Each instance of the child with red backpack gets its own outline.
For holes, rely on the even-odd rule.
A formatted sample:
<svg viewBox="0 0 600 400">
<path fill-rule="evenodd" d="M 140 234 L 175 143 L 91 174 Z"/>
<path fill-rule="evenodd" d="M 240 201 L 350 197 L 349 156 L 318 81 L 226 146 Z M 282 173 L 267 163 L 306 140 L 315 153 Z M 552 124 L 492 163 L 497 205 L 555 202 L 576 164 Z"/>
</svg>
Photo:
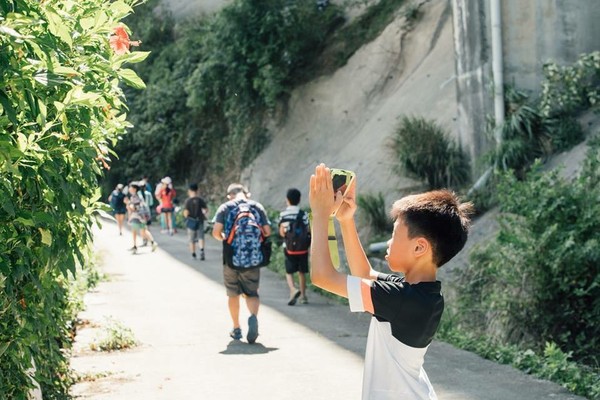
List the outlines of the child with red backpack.
<svg viewBox="0 0 600 400">
<path fill-rule="evenodd" d="M 286 278 L 290 291 L 290 296 L 287 304 L 293 307 L 299 299 L 301 304 L 308 304 L 306 293 L 306 279 L 305 274 L 309 273 L 308 266 L 308 256 L 311 238 L 310 233 L 308 214 L 299 208 L 301 193 L 298 189 L 292 188 L 287 191 L 286 198 L 287 208 L 280 213 L 279 233 L 284 239 L 284 247 Z M 299 290 L 295 287 L 293 275 L 298 272 L 299 286 Z"/>
</svg>

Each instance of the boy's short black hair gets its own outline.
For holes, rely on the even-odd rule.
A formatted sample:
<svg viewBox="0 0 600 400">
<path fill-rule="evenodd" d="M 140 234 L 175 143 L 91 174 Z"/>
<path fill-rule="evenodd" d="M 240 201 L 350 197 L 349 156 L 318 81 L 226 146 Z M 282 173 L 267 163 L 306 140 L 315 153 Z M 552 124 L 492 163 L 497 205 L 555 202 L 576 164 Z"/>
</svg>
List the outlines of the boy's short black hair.
<svg viewBox="0 0 600 400">
<path fill-rule="evenodd" d="M 464 246 L 467 240 L 470 223 L 470 215 L 473 211 L 473 203 L 461 203 L 457 196 L 452 192 L 447 190 L 437 190 L 420 194 L 407 196 L 395 202 L 392 208 L 391 215 L 394 220 L 399 219 L 407 226 L 409 238 L 421 236 L 429 241 L 433 250 L 433 261 L 439 268 L 455 256 Z"/>
<path fill-rule="evenodd" d="M 301 196 L 301 192 L 297 189 L 293 188 L 289 188 L 287 192 L 286 197 L 290 204 L 295 206 L 299 204 L 300 202 Z"/>
<path fill-rule="evenodd" d="M 193 183 L 189 185 L 189 190 L 194 191 L 194 192 L 198 191 L 198 185 L 197 183 Z"/>
</svg>

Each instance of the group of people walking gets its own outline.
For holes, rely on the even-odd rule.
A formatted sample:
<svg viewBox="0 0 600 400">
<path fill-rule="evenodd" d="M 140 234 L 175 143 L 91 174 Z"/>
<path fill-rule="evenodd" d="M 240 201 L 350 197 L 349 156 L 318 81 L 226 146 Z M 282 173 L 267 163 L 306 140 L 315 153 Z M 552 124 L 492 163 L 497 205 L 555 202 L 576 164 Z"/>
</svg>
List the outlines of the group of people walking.
<svg viewBox="0 0 600 400">
<path fill-rule="evenodd" d="M 395 202 L 391 212 L 395 225 L 386 256 L 391 275 L 373 270 L 360 242 L 354 219 L 356 208 L 356 183 L 354 179 L 342 189 L 336 186 L 332 171 L 321 163 L 311 177 L 309 198 L 313 220 L 299 207 L 301 194 L 296 188 L 289 189 L 286 195 L 287 207 L 279 215 L 278 234 L 284 238 L 285 270 L 290 293 L 288 304 L 307 303 L 306 284 L 310 253 L 312 284 L 348 299 L 351 312 L 368 312 L 373 316 L 368 336 L 363 387 L 363 398 L 393 399 L 398 398 L 433 399 L 437 398 L 422 366 L 425 354 L 439 325 L 444 305 L 440 282 L 436 280 L 437 269 L 454 257 L 463 247 L 467 239 L 472 208 L 471 203 L 461 203 L 454 193 L 442 190 L 407 196 Z M 269 237 L 272 233 L 271 222 L 262 204 L 251 199 L 248 189 L 243 184 L 233 183 L 227 189 L 227 201 L 218 207 L 213 218 L 212 236 L 223 244 L 223 278 L 233 327 L 228 335 L 234 340 L 242 340 L 243 334 L 240 318 L 240 301 L 243 296 L 249 311 L 246 340 L 254 344 L 259 336 L 258 312 L 260 307 L 259 288 L 261 267 L 269 263 L 271 251 Z M 129 198 L 122 197 L 123 186 L 119 184 L 111 196 L 111 203 L 117 198 L 113 206 L 121 232 L 125 212 L 133 232 L 135 250 L 137 231 L 156 248 L 156 243 L 147 228 L 144 196 L 139 194 L 145 186 L 135 182 L 129 185 Z M 196 242 L 199 242 L 200 259 L 204 259 L 203 223 L 208 214 L 208 206 L 198 195 L 198 185 L 190 185 L 184 209 L 192 257 L 197 258 Z M 334 217 L 339 222 L 350 272 L 345 274 L 335 268 L 329 246 L 330 228 Z M 164 185 L 157 196 L 165 213 L 173 213 L 174 190 L 170 181 L 162 180 Z M 174 229 L 171 217 L 167 233 L 172 234 Z M 299 288 L 295 286 L 293 275 L 298 272 Z"/>
</svg>

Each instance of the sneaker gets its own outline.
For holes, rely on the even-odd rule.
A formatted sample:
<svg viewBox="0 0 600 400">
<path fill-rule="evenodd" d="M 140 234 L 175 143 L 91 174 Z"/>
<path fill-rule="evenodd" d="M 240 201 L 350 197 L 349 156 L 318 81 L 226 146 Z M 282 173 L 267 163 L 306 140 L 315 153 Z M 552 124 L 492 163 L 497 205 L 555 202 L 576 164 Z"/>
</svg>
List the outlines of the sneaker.
<svg viewBox="0 0 600 400">
<path fill-rule="evenodd" d="M 205 255 L 204 251 L 201 251 L 200 256 L 200 260 L 205 260 Z"/>
<path fill-rule="evenodd" d="M 135 246 L 129 249 L 129 251 L 131 251 L 134 256 L 137 252 L 137 247 Z"/>
<path fill-rule="evenodd" d="M 298 290 L 296 290 L 296 292 L 290 296 L 289 300 L 287 304 L 290 306 L 291 306 L 295 305 L 297 301 L 301 294 L 302 293 Z"/>
<path fill-rule="evenodd" d="M 300 300 L 300 304 L 308 304 L 308 300 L 306 296 L 301 296 L 299 302 Z"/>
<path fill-rule="evenodd" d="M 249 344 L 255 343 L 256 340 L 259 334 L 258 331 L 258 323 L 256 315 L 251 315 L 248 320 L 248 329 L 247 340 Z"/>
<path fill-rule="evenodd" d="M 152 252 L 156 251 L 156 250 L 158 246 L 159 245 L 155 242 L 152 242 L 151 249 Z"/>
<path fill-rule="evenodd" d="M 241 340 L 243 336 L 242 337 L 242 333 L 241 328 L 234 328 L 229 334 L 231 338 L 232 338 L 235 340 Z"/>
<path fill-rule="evenodd" d="M 192 258 L 195 260 L 197 257 L 196 253 L 192 253 Z"/>
</svg>

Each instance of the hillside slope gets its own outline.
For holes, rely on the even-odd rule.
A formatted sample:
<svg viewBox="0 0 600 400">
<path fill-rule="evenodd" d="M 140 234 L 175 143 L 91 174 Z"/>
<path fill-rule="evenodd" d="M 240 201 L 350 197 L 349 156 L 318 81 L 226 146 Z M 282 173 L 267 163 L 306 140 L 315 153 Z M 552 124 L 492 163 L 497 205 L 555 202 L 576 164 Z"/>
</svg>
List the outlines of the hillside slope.
<svg viewBox="0 0 600 400">
<path fill-rule="evenodd" d="M 393 173 L 393 161 L 387 149 L 389 139 L 400 115 L 418 115 L 437 120 L 455 136 L 457 107 L 454 77 L 454 53 L 450 2 L 427 2 L 422 7 L 423 16 L 411 31 L 406 31 L 404 18 L 396 18 L 376 40 L 364 46 L 340 69 L 330 76 L 322 77 L 296 89 L 291 96 L 286 120 L 282 125 L 270 127 L 272 141 L 259 157 L 243 172 L 242 181 L 248 184 L 255 198 L 268 205 L 281 208 L 286 188 L 295 187 L 307 194 L 309 176 L 317 163 L 324 162 L 331 166 L 356 170 L 361 193 L 382 191 L 389 200 L 418 183 Z"/>
</svg>

